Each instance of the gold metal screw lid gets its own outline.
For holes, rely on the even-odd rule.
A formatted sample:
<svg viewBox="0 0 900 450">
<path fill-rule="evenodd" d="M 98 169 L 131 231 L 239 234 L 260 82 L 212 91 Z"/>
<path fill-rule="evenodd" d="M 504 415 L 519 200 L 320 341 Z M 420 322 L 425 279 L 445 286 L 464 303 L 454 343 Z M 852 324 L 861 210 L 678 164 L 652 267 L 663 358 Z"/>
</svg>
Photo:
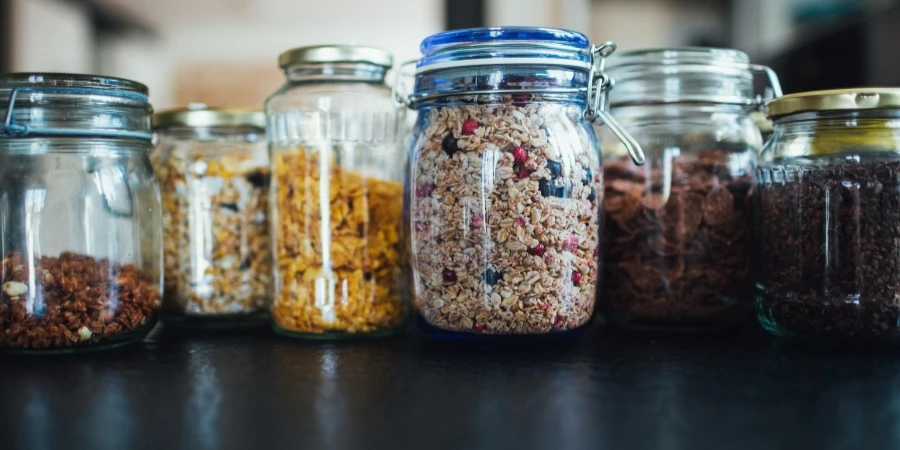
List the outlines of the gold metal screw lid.
<svg viewBox="0 0 900 450">
<path fill-rule="evenodd" d="M 387 51 L 379 48 L 362 46 L 342 45 L 320 45 L 295 48 L 282 53 L 278 60 L 279 66 L 284 69 L 296 64 L 352 63 L 366 63 L 391 69 L 393 65 L 393 56 Z"/>
<path fill-rule="evenodd" d="M 162 128 L 181 127 L 194 128 L 217 127 L 251 127 L 264 130 L 266 126 L 266 117 L 263 112 L 254 110 L 215 108 L 210 108 L 202 104 L 192 104 L 186 108 L 179 108 L 162 111 L 155 114 L 153 120 L 154 128 Z"/>
<path fill-rule="evenodd" d="M 832 90 L 806 92 L 787 95 L 774 99 L 767 104 L 767 117 L 772 118 L 804 112 L 819 111 L 854 110 L 895 109 L 900 108 L 900 88 L 853 88 Z"/>
</svg>

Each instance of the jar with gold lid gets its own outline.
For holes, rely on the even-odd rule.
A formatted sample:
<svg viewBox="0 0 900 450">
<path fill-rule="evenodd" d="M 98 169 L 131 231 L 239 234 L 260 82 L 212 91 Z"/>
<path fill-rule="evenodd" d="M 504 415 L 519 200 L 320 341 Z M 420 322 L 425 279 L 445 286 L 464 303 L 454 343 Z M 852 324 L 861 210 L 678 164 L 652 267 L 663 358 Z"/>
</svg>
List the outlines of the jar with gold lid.
<svg viewBox="0 0 900 450">
<path fill-rule="evenodd" d="M 265 323 L 271 275 L 271 256 L 268 216 L 269 166 L 265 137 L 265 115 L 260 111 L 208 108 L 201 104 L 190 107 L 165 111 L 155 114 L 154 122 L 158 145 L 152 159 L 162 189 L 165 269 L 164 313 L 167 321 L 186 321 L 228 326 Z"/>
<path fill-rule="evenodd" d="M 863 88 L 803 93 L 786 96 L 769 103 L 767 114 L 774 122 L 774 136 L 761 155 L 758 171 L 761 250 L 762 255 L 757 287 L 757 315 L 764 328 L 779 336 L 842 340 L 881 340 L 900 336 L 900 159 L 900 89 Z"/>
</svg>

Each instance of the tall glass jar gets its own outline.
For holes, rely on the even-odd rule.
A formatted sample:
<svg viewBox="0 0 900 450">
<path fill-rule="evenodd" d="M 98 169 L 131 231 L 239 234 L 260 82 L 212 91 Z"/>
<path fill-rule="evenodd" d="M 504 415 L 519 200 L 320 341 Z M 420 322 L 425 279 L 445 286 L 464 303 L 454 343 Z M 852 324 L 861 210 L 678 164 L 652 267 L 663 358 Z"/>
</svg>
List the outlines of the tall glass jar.
<svg viewBox="0 0 900 450">
<path fill-rule="evenodd" d="M 584 34 L 565 30 L 524 27 L 501 27 L 446 32 L 429 37 L 420 45 L 424 57 L 417 62 L 415 85 L 410 101 L 418 112 L 407 187 L 407 232 L 413 275 L 414 304 L 424 329 L 439 337 L 520 338 L 524 336 L 559 337 L 576 335 L 593 317 L 599 268 L 600 222 L 603 197 L 599 143 L 590 122 L 599 115 L 612 122 L 603 109 L 603 99 L 612 83 L 599 71 L 603 59 L 615 49 L 612 43 L 592 48 Z"/>
<path fill-rule="evenodd" d="M 764 328 L 779 336 L 839 341 L 896 340 L 900 335 L 900 89 L 865 88 L 792 94 L 768 104 L 768 115 L 774 119 L 775 135 L 762 153 L 758 173 L 760 185 L 761 258 L 757 303 L 758 317 Z"/>
<path fill-rule="evenodd" d="M 612 112 L 646 151 L 647 163 L 642 167 L 633 166 L 622 149 L 614 145 L 604 146 L 606 244 L 602 299 L 603 311 L 612 324 L 628 328 L 659 329 L 682 331 L 721 329 L 752 317 L 753 192 L 757 154 L 764 143 L 751 115 L 762 104 L 754 89 L 754 73 L 768 74 L 769 95 L 781 93 L 776 77 L 767 68 L 750 65 L 746 53 L 725 49 L 686 48 L 633 51 L 611 58 L 607 71 L 618 82 L 611 96 Z"/>
<path fill-rule="evenodd" d="M 262 112 L 231 109 L 210 109 L 199 106 L 160 112 L 153 119 L 159 143 L 152 159 L 161 184 L 163 203 L 165 293 L 163 306 L 167 321 L 189 320 L 207 325 L 235 326 L 263 323 L 267 314 L 271 272 L 271 249 L 268 218 L 269 166 L 265 135 L 265 116 Z"/>
<path fill-rule="evenodd" d="M 375 48 L 347 46 L 320 46 L 294 49 L 281 55 L 279 61 L 287 77 L 287 83 L 266 101 L 272 176 L 271 213 L 274 258 L 274 294 L 272 316 L 275 331 L 283 335 L 311 338 L 328 338 L 385 335 L 402 329 L 407 312 L 401 251 L 403 150 L 401 146 L 403 123 L 402 111 L 395 106 L 384 76 L 392 64 L 391 54 Z"/>
<path fill-rule="evenodd" d="M 141 340 L 154 325 L 160 303 L 162 284 L 160 193 L 148 156 L 151 149 L 151 112 L 146 87 L 133 81 L 88 75 L 24 73 L 0 75 L 0 103 L 5 114 L 0 130 L 0 347 L 0 351 L 31 352 L 66 352 L 117 346 Z"/>
</svg>

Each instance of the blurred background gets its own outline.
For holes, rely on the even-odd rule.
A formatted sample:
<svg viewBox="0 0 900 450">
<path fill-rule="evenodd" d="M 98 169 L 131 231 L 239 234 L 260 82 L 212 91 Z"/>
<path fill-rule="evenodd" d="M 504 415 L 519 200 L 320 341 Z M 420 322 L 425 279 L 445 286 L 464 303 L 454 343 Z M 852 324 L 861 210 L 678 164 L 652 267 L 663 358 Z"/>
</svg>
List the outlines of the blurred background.
<svg viewBox="0 0 900 450">
<path fill-rule="evenodd" d="M 365 44 L 390 49 L 398 62 L 418 57 L 418 43 L 427 35 L 449 29 L 501 25 L 538 25 L 568 28 L 585 32 L 593 42 L 615 40 L 621 49 L 694 45 L 732 47 L 748 52 L 755 62 L 771 65 L 779 73 L 786 92 L 851 86 L 900 85 L 900 61 L 895 50 L 900 42 L 900 1 L 892 0 L 0 0 L 0 71 L 55 71 L 96 73 L 138 80 L 150 86 L 152 103 L 159 109 L 199 102 L 217 106 L 260 107 L 265 99 L 283 80 L 276 63 L 277 54 L 292 47 L 329 43 Z"/>
</svg>

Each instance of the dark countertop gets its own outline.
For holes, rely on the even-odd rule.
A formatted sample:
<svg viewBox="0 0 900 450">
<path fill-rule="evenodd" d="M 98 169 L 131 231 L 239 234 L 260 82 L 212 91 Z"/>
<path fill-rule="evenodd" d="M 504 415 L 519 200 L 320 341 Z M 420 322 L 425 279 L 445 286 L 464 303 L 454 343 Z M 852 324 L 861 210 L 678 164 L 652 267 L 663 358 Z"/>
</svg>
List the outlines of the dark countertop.
<svg viewBox="0 0 900 450">
<path fill-rule="evenodd" d="M 66 356 L 0 356 L 0 449 L 215 449 L 219 448 L 504 449 L 552 448 L 655 449 L 771 449 L 830 448 L 883 449 L 900 447 L 900 353 L 888 350 L 826 350 L 792 347 L 751 332 L 732 337 L 710 335 L 693 337 L 639 335 L 593 330 L 572 346 L 487 349 L 434 342 L 417 335 L 359 342 L 303 342 L 274 337 L 266 330 L 234 334 L 181 332 L 165 328 L 157 330 L 142 344 L 114 351 Z"/>
</svg>

